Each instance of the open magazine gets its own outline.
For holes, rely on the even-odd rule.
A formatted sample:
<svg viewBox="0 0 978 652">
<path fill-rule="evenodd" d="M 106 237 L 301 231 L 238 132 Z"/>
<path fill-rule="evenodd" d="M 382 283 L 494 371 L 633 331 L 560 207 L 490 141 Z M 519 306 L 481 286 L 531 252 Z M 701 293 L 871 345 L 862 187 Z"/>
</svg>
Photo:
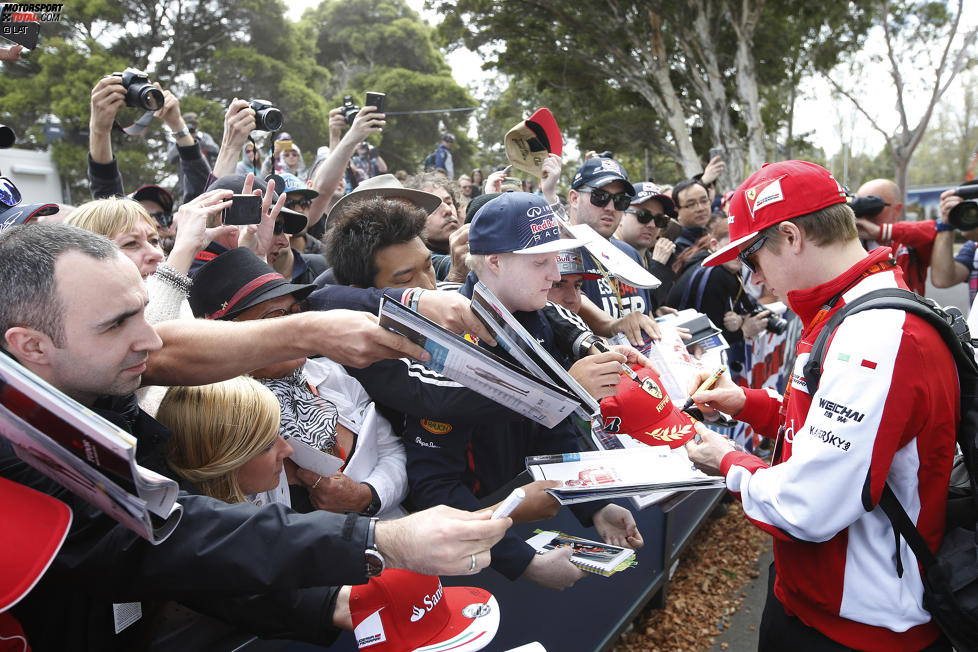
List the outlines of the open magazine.
<svg viewBox="0 0 978 652">
<path fill-rule="evenodd" d="M 724 487 L 723 478 L 706 475 L 693 467 L 683 447 L 672 449 L 665 446 L 650 447 L 526 457 L 527 468 L 534 480 L 551 480 L 560 482 L 559 486 L 547 489 L 562 505 L 640 495 L 655 491 L 671 492 L 678 489 L 706 489 Z"/>
<path fill-rule="evenodd" d="M 577 397 L 586 409 L 586 414 L 581 415 L 588 419 L 600 413 L 600 408 L 598 403 L 547 351 L 542 348 L 536 338 L 528 332 L 483 283 L 479 282 L 475 286 L 471 303 L 472 310 L 504 349 L 514 358 L 540 379 L 546 382 L 552 382 L 567 389 Z"/>
<path fill-rule="evenodd" d="M 431 358 L 425 366 L 549 428 L 555 426 L 579 407 L 579 399 L 569 391 L 540 379 L 484 350 L 388 297 L 382 298 L 379 316 L 380 325 L 413 341 L 431 354 Z"/>
<path fill-rule="evenodd" d="M 526 541 L 539 555 L 551 550 L 568 547 L 574 550 L 569 560 L 582 570 L 607 577 L 619 571 L 628 569 L 635 565 L 635 552 L 630 549 L 568 535 L 560 532 L 535 530 L 535 535 Z"/>
<path fill-rule="evenodd" d="M 24 461 L 103 511 L 153 544 L 157 544 L 166 539 L 180 521 L 183 506 L 176 502 L 179 490 L 176 481 L 139 466 L 135 460 L 136 438 L 57 390 L 8 357 L 0 354 L 0 435 L 10 441 L 17 455 Z"/>
</svg>

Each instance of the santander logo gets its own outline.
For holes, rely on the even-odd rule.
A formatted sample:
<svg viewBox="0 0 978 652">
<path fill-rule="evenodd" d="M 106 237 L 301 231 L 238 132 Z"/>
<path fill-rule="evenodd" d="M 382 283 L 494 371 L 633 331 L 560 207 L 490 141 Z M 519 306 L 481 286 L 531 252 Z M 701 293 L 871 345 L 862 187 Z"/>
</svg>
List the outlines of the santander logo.
<svg viewBox="0 0 978 652">
<path fill-rule="evenodd" d="M 425 595 L 423 599 L 423 608 L 418 606 L 412 606 L 412 614 L 410 620 L 411 623 L 418 622 L 439 603 L 443 595 L 443 589 L 439 581 L 439 586 L 436 592 L 430 595 Z"/>
</svg>

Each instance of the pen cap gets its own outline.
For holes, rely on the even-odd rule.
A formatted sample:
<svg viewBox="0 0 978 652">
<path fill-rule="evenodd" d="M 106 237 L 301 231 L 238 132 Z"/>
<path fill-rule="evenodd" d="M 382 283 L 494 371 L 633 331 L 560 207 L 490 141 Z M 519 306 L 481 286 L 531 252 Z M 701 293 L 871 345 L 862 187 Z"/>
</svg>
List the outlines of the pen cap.
<svg viewBox="0 0 978 652">
<path fill-rule="evenodd" d="M 693 437 L 694 431 L 691 419 L 676 406 L 665 391 L 657 374 L 650 369 L 636 365 L 632 369 L 639 375 L 641 385 L 622 374 L 616 395 L 601 400 L 601 411 L 605 430 L 610 433 L 626 434 L 647 445 L 667 445 L 671 448 L 677 448 Z"/>
</svg>

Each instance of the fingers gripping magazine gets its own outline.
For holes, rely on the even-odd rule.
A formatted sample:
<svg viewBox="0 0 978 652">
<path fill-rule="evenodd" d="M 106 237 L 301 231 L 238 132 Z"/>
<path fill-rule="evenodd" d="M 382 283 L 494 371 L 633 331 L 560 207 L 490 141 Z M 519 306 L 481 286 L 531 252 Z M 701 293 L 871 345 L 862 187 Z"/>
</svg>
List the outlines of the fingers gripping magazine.
<svg viewBox="0 0 978 652">
<path fill-rule="evenodd" d="M 413 341 L 431 354 L 431 358 L 425 366 L 549 428 L 553 427 L 579 408 L 579 400 L 574 394 L 551 383 L 539 379 L 451 332 L 388 297 L 383 297 L 378 318 L 380 325 Z"/>
<path fill-rule="evenodd" d="M 108 514 L 153 544 L 157 544 L 166 539 L 180 521 L 183 506 L 176 502 L 179 490 L 175 481 L 140 466 L 135 462 L 135 438 L 54 388 L 6 356 L 0 355 L 0 435 L 10 441 L 17 455 L 27 463 Z"/>
</svg>

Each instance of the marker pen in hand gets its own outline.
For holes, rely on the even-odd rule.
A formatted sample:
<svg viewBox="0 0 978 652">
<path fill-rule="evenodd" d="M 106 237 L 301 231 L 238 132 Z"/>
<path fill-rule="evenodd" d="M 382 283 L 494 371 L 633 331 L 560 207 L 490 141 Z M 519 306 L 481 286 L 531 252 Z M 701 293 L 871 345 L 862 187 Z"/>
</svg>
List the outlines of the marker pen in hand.
<svg viewBox="0 0 978 652">
<path fill-rule="evenodd" d="M 491 519 L 497 519 L 507 517 L 522 503 L 526 496 L 524 489 L 520 488 L 514 489 L 492 514 Z"/>
</svg>

